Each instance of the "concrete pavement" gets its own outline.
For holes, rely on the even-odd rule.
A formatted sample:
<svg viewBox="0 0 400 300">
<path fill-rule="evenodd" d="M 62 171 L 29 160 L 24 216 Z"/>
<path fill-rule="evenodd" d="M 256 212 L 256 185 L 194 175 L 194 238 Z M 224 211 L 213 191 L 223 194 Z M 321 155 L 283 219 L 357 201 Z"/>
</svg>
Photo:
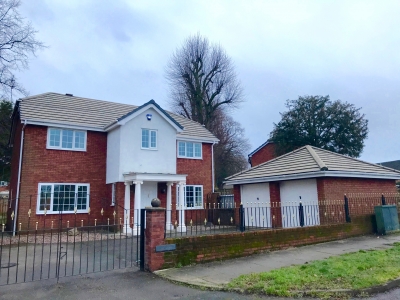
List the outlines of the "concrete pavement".
<svg viewBox="0 0 400 300">
<path fill-rule="evenodd" d="M 225 285 L 234 278 L 244 274 L 263 272 L 288 266 L 302 264 L 316 260 L 324 259 L 329 257 L 361 250 L 376 249 L 385 249 L 390 247 L 396 242 L 400 242 L 400 234 L 391 234 L 393 235 L 379 236 L 373 235 L 353 238 L 318 244 L 296 248 L 292 248 L 284 250 L 264 253 L 241 258 L 223 261 L 169 269 L 157 271 L 156 274 L 171 281 L 188 285 L 206 288 L 224 290 Z"/>
</svg>

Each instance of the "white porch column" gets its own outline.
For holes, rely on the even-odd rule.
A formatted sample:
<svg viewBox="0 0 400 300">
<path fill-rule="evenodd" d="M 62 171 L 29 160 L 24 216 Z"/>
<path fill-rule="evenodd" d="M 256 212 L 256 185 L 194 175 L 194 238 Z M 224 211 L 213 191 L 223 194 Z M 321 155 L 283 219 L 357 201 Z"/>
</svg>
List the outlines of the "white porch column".
<svg viewBox="0 0 400 300">
<path fill-rule="evenodd" d="M 171 222 L 172 204 L 172 189 L 173 183 L 171 182 L 167 182 L 167 195 L 166 212 L 167 212 L 166 219 L 166 229 L 168 230 L 172 230 L 174 229 L 172 224 Z"/>
<path fill-rule="evenodd" d="M 133 229 L 133 234 L 135 235 L 140 234 L 140 219 L 141 199 L 141 184 L 143 184 L 143 182 L 141 181 L 135 181 L 133 182 L 135 185 L 134 204 L 134 211 L 135 219 Z"/>
<path fill-rule="evenodd" d="M 130 230 L 130 221 L 129 223 L 130 217 L 130 187 L 132 183 L 131 181 L 125 181 L 125 187 L 124 206 L 124 222 L 123 231 L 124 233 L 128 233 Z"/>
<path fill-rule="evenodd" d="M 185 210 L 186 206 L 184 194 L 184 186 L 187 184 L 184 182 L 179 182 L 178 187 L 179 185 L 179 202 L 178 206 L 179 212 L 179 222 L 178 231 L 182 232 L 186 232 L 185 219 Z"/>
</svg>

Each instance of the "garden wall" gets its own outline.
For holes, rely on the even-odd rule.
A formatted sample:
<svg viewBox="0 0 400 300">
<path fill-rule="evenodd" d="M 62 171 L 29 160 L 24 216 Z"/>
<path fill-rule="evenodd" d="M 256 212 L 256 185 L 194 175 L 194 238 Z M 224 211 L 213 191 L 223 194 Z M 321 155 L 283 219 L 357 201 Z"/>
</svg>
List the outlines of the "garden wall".
<svg viewBox="0 0 400 300">
<path fill-rule="evenodd" d="M 264 251 L 285 249 L 290 247 L 306 245 L 336 240 L 373 233 L 375 228 L 373 228 L 374 216 L 369 215 L 367 216 L 357 216 L 352 218 L 352 223 L 337 224 L 308 227 L 285 229 L 277 229 L 231 233 L 214 235 L 195 236 L 180 238 L 169 238 L 165 240 L 165 244 L 176 244 L 176 250 L 171 252 L 164 252 L 164 263 L 161 268 L 167 268 L 187 265 L 195 263 L 200 263 L 246 256 Z"/>
</svg>

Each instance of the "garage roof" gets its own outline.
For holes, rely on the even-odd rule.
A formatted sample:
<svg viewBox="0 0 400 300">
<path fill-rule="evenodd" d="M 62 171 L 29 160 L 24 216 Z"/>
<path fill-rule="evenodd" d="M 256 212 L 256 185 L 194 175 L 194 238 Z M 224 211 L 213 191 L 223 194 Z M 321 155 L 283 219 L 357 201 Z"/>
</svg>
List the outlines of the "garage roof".
<svg viewBox="0 0 400 300">
<path fill-rule="evenodd" d="M 400 171 L 375 164 L 366 162 L 353 158 L 308 145 L 242 172 L 233 175 L 225 179 L 225 184 L 237 184 L 263 182 L 310 178 L 327 176 L 332 177 L 349 177 L 366 178 L 389 179 L 400 179 Z"/>
</svg>

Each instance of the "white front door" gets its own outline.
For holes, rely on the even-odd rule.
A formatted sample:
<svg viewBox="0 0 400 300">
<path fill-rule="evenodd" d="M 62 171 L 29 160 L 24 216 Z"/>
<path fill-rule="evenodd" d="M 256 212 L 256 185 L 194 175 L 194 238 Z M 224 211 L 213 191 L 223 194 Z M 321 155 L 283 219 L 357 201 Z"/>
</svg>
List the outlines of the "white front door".
<svg viewBox="0 0 400 300">
<path fill-rule="evenodd" d="M 156 182 L 149 181 L 147 182 L 143 182 L 141 189 L 141 208 L 150 207 L 151 207 L 151 200 L 157 197 L 157 187 L 158 183 Z"/>
</svg>

